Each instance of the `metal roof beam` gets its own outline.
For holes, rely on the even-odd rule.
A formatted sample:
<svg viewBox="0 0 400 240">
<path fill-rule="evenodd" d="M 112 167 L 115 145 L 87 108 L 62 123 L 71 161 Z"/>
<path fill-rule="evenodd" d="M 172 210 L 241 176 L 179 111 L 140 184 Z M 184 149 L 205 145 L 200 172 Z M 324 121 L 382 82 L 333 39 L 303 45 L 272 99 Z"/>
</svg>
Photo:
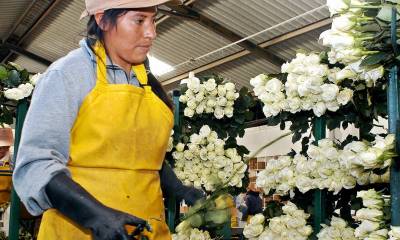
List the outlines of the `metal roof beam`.
<svg viewBox="0 0 400 240">
<path fill-rule="evenodd" d="M 169 14 L 173 16 L 184 17 L 185 19 L 194 20 L 203 26 L 217 34 L 233 42 L 235 42 L 243 39 L 243 37 L 231 30 L 227 28 L 207 17 L 203 15 L 191 8 L 185 5 L 181 6 L 177 6 L 171 7 L 172 11 L 161 11 L 164 13 Z M 273 64 L 277 66 L 281 66 L 285 61 L 281 58 L 275 55 L 269 51 L 248 40 L 243 41 L 238 43 L 238 45 L 254 54 L 265 59 Z"/>
<path fill-rule="evenodd" d="M 53 0 L 48 6 L 44 12 L 40 15 L 32 25 L 17 41 L 16 46 L 19 47 L 22 43 L 40 24 L 51 12 L 58 3 L 62 1 L 60 0 Z M 2 58 L 1 62 L 3 62 L 3 63 L 7 61 L 14 56 L 13 55 L 12 53 L 17 53 L 18 55 L 18 52 L 14 51 L 13 52 Z M 19 49 L 23 50 L 20 52 L 27 51 L 21 48 Z M 47 61 L 49 61 L 43 58 L 42 58 L 43 60 Z M 25 16 L 28 13 L 24 13 Z M 35 55 L 40 58 L 42 57 Z"/>
<path fill-rule="evenodd" d="M 0 48 L 4 48 L 8 49 L 13 53 L 25 56 L 33 60 L 41 63 L 48 66 L 48 64 L 49 66 L 52 62 L 44 58 L 26 50 L 16 45 L 7 43 L 5 43 L 0 45 Z"/>
<path fill-rule="evenodd" d="M 315 30 L 329 25 L 332 21 L 329 17 L 321 20 L 287 33 L 281 35 L 258 45 L 263 48 L 271 46 L 290 39 L 306 33 Z M 210 69 L 215 67 L 235 60 L 250 54 L 250 50 L 243 50 L 233 54 L 225 57 L 192 70 L 190 72 L 199 73 Z M 185 73 L 179 75 L 161 82 L 162 85 L 167 85 L 172 84 L 187 77 L 189 72 L 185 72 Z"/>
</svg>

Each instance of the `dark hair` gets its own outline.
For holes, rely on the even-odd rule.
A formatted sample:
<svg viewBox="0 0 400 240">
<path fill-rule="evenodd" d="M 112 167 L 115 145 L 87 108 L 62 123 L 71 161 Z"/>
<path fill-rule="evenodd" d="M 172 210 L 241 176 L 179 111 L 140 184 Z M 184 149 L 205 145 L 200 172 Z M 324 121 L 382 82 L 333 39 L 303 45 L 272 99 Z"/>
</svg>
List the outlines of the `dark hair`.
<svg viewBox="0 0 400 240">
<path fill-rule="evenodd" d="M 95 41 L 101 41 L 104 45 L 104 35 L 102 30 L 96 21 L 94 16 L 92 15 L 89 20 L 87 24 L 87 40 L 88 44 L 94 53 L 92 46 L 97 42 Z M 148 84 L 151 86 L 154 93 L 171 109 L 173 109 L 173 105 L 170 98 L 168 96 L 160 83 L 154 75 L 150 72 L 148 75 Z M 112 27 L 116 27 L 118 17 L 122 16 L 132 9 L 110 9 L 105 11 L 101 21 L 102 24 L 108 24 Z"/>
</svg>

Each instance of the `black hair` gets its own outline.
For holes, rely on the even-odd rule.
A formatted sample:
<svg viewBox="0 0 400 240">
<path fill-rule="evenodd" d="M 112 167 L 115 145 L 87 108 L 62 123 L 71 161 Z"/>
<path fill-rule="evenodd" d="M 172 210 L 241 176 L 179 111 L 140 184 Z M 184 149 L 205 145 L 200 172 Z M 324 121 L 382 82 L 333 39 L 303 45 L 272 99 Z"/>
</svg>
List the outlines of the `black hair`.
<svg viewBox="0 0 400 240">
<path fill-rule="evenodd" d="M 94 16 L 92 15 L 89 20 L 87 24 L 87 40 L 89 47 L 93 50 L 93 46 L 97 40 L 104 44 L 104 35 L 103 31 L 96 21 Z M 150 71 L 148 74 L 148 83 L 151 87 L 154 93 L 171 109 L 173 109 L 173 105 L 170 98 L 168 96 L 160 83 L 154 75 Z M 117 19 L 132 9 L 110 9 L 105 11 L 103 16 L 101 20 L 101 24 L 106 25 L 108 24 L 111 28 L 116 27 L 117 23 Z M 147 65 L 149 64 L 144 64 Z"/>
</svg>

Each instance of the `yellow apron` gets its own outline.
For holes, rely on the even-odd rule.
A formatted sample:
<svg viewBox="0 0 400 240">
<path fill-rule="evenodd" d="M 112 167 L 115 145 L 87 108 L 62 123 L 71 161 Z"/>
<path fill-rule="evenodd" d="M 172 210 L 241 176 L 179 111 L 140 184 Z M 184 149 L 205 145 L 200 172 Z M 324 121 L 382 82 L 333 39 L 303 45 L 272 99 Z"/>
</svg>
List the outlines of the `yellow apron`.
<svg viewBox="0 0 400 240">
<path fill-rule="evenodd" d="M 147 75 L 143 64 L 133 67 L 139 82 L 145 87 L 142 88 L 126 84 L 109 84 L 106 79 L 106 56 L 104 48 L 99 44 L 94 48 L 98 56 L 97 63 L 97 80 L 95 88 L 89 93 L 83 102 L 71 132 L 70 160 L 68 164 L 73 179 L 81 185 L 98 200 L 107 206 L 147 220 L 152 225 L 153 233 L 144 232 L 149 239 L 162 240 L 172 239 L 165 221 L 165 213 L 160 185 L 159 171 L 161 168 L 173 123 L 173 115 L 171 110 L 152 92 L 151 87 L 147 85 Z M 39 240 L 91 240 L 90 232 L 80 227 L 54 209 L 49 209 L 44 213 L 38 237 Z"/>
</svg>

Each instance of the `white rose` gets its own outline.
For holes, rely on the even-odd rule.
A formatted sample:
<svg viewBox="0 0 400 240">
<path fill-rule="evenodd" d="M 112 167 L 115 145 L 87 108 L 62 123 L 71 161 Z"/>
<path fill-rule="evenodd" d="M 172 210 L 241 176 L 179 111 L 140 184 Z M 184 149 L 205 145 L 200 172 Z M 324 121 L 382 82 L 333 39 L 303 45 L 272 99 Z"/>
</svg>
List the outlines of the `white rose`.
<svg viewBox="0 0 400 240">
<path fill-rule="evenodd" d="M 177 148 L 175 149 L 179 152 L 183 152 L 185 145 L 182 143 L 178 143 L 175 148 Z"/>
<path fill-rule="evenodd" d="M 345 67 L 345 68 L 338 72 L 337 71 L 336 78 L 339 81 L 341 81 L 345 79 L 353 79 L 353 80 L 357 79 L 358 75 L 359 74 L 355 72 L 347 67 Z"/>
<path fill-rule="evenodd" d="M 21 89 L 17 88 L 11 88 L 13 89 L 9 89 L 5 91 L 4 90 L 4 95 L 7 99 L 14 100 L 20 100 L 24 98 L 24 93 Z"/>
<path fill-rule="evenodd" d="M 215 90 L 215 89 L 217 85 L 215 81 L 215 79 L 209 79 L 204 85 L 206 90 L 210 92 L 211 91 Z"/>
<path fill-rule="evenodd" d="M 35 86 L 40 78 L 41 78 L 42 74 L 40 73 L 38 73 L 30 77 L 30 80 L 29 80 L 31 84 Z"/>
<path fill-rule="evenodd" d="M 211 128 L 207 125 L 203 125 L 205 126 L 202 126 L 199 132 L 199 136 L 203 137 L 204 138 L 210 135 L 211 133 Z"/>
<path fill-rule="evenodd" d="M 193 110 L 195 110 L 197 106 L 195 99 L 190 99 L 192 100 L 188 100 L 187 105 L 187 107 Z"/>
<path fill-rule="evenodd" d="M 186 103 L 188 99 L 189 98 L 185 95 L 181 95 L 179 98 L 179 101 L 183 103 Z"/>
<path fill-rule="evenodd" d="M 226 116 L 230 118 L 233 117 L 234 108 L 232 107 L 228 107 L 224 109 L 224 112 Z"/>
<path fill-rule="evenodd" d="M 356 25 L 356 21 L 354 21 L 355 16 L 354 15 L 350 13 L 347 13 L 334 18 L 333 19 L 332 24 L 332 28 L 337 30 L 345 32 L 349 31 Z"/>
<path fill-rule="evenodd" d="M 200 80 L 196 77 L 192 76 L 194 77 L 188 79 L 187 82 L 187 87 L 195 93 L 197 93 L 200 89 Z"/>
<path fill-rule="evenodd" d="M 259 224 L 255 225 L 249 224 L 247 226 L 246 224 L 243 230 L 243 234 L 246 238 L 250 238 L 249 239 L 258 237 L 263 231 L 264 229 L 263 225 Z"/>
<path fill-rule="evenodd" d="M 336 98 L 336 97 L 339 92 L 339 88 L 337 85 L 333 84 L 324 84 L 321 86 L 322 92 L 322 96 L 321 94 L 322 99 L 326 102 L 334 101 Z"/>
<path fill-rule="evenodd" d="M 225 96 L 227 91 L 226 92 L 226 88 L 225 85 L 218 85 L 218 96 L 222 96 L 221 97 Z"/>
<path fill-rule="evenodd" d="M 231 82 L 229 82 L 225 84 L 225 87 L 227 91 L 234 92 L 235 90 L 235 84 Z"/>
<path fill-rule="evenodd" d="M 264 74 L 259 74 L 261 75 L 258 75 L 250 80 L 250 84 L 255 88 L 257 88 L 264 85 L 268 78 L 268 76 Z"/>
<path fill-rule="evenodd" d="M 195 110 L 196 114 L 202 114 L 203 113 L 205 109 L 205 105 L 203 104 L 199 104 L 196 108 Z"/>
<path fill-rule="evenodd" d="M 218 97 L 217 100 L 217 105 L 220 106 L 226 106 L 227 100 L 225 97 Z"/>
<path fill-rule="evenodd" d="M 326 102 L 325 105 L 329 111 L 335 112 L 339 109 L 339 105 L 338 102 L 334 101 L 329 101 L 331 102 Z"/>
<path fill-rule="evenodd" d="M 337 98 L 338 103 L 342 105 L 344 105 L 346 104 L 352 99 L 353 95 L 353 90 L 352 90 L 348 88 L 345 88 L 339 92 Z"/>
<path fill-rule="evenodd" d="M 179 152 L 175 151 L 171 153 L 173 154 L 172 155 L 174 159 L 179 160 L 183 158 L 184 156 L 183 152 Z"/>
<path fill-rule="evenodd" d="M 263 224 L 265 220 L 265 217 L 261 214 L 257 214 L 255 215 L 250 219 L 249 224 L 252 225 Z"/>
<path fill-rule="evenodd" d="M 238 93 L 236 93 L 232 91 L 228 91 L 226 94 L 226 99 L 229 100 L 234 100 L 238 98 Z"/>
<path fill-rule="evenodd" d="M 220 107 L 216 107 L 214 111 L 214 116 L 218 119 L 222 119 L 224 116 L 224 109 Z"/>
<path fill-rule="evenodd" d="M 383 216 L 383 212 L 381 210 L 375 209 L 363 208 L 359 210 L 356 213 L 355 219 L 360 221 L 367 220 L 374 221 L 378 222 L 382 220 Z"/>
<path fill-rule="evenodd" d="M 319 39 L 322 40 L 322 45 L 336 49 L 339 48 L 350 48 L 354 46 L 355 44 L 355 38 L 351 35 L 347 33 L 338 31 L 333 29 L 332 29 L 322 32 Z"/>
<path fill-rule="evenodd" d="M 273 92 L 274 93 L 282 91 L 283 87 L 283 86 L 282 82 L 278 79 L 276 78 L 272 78 L 274 79 L 271 79 L 267 82 L 265 87 L 269 92 Z"/>
<path fill-rule="evenodd" d="M 329 70 L 327 65 L 323 64 L 320 64 L 316 65 L 311 65 L 307 66 L 306 70 L 310 76 L 324 77 L 328 74 Z M 318 59 L 320 58 L 317 55 Z"/>
<path fill-rule="evenodd" d="M 380 225 L 379 223 L 366 220 L 367 221 L 362 221 L 358 228 L 355 229 L 355 237 L 362 238 L 363 238 L 367 237 L 369 233 L 374 231 L 378 230 Z"/>
<path fill-rule="evenodd" d="M 184 116 L 189 117 L 190 118 L 194 116 L 195 111 L 192 109 L 187 107 L 187 108 L 184 109 Z"/>
<path fill-rule="evenodd" d="M 325 114 L 326 110 L 326 107 L 324 103 L 323 102 L 319 102 L 317 103 L 313 106 L 313 110 L 314 114 L 318 117 L 323 116 L 321 115 Z"/>
<path fill-rule="evenodd" d="M 196 94 L 195 99 L 195 101 L 200 103 L 201 102 L 202 102 L 205 96 L 204 97 L 204 92 L 200 91 Z"/>
</svg>

